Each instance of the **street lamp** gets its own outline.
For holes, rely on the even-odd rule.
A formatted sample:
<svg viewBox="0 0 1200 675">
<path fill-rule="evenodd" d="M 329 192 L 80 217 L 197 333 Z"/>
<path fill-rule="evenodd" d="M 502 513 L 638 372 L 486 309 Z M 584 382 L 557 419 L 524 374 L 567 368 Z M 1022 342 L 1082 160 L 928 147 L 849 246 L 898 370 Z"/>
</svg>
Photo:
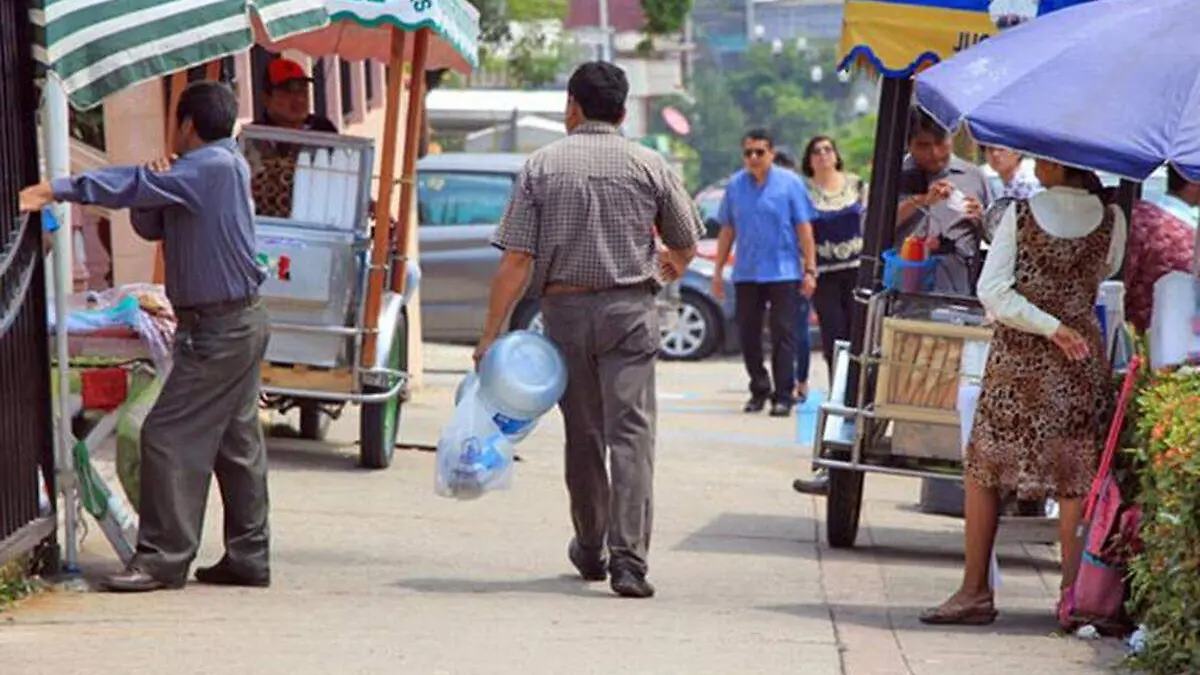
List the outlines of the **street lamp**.
<svg viewBox="0 0 1200 675">
<path fill-rule="evenodd" d="M 783 44 L 782 40 L 778 38 L 772 41 L 772 53 L 776 56 L 782 55 L 783 50 Z"/>
</svg>

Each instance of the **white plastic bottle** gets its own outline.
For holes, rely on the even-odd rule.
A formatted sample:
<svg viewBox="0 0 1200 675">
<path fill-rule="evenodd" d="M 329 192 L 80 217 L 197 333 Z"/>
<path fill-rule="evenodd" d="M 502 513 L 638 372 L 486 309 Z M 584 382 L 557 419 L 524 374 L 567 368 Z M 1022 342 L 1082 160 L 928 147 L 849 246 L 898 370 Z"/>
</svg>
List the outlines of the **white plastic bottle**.
<svg viewBox="0 0 1200 675">
<path fill-rule="evenodd" d="M 356 208 L 358 204 L 360 188 L 359 177 L 358 173 L 361 159 L 358 152 L 348 148 L 345 152 L 345 181 L 342 222 L 345 229 L 351 230 L 356 229 Z"/>
<path fill-rule="evenodd" d="M 313 192 L 312 185 L 312 158 L 309 152 L 301 151 L 297 158 L 296 168 L 293 185 L 291 219 L 301 221 L 307 221 Z"/>
<path fill-rule="evenodd" d="M 565 361 L 555 345 L 543 335 L 529 331 L 513 331 L 496 340 L 480 362 L 479 373 L 479 393 L 481 401 L 493 413 L 492 420 L 505 435 L 515 441 L 525 437 L 539 418 L 556 405 L 565 391 L 567 379 Z"/>
<path fill-rule="evenodd" d="M 315 151 L 313 161 L 313 172 L 312 191 L 308 221 L 316 223 L 326 224 L 328 210 L 327 205 L 330 199 L 331 182 L 330 177 L 330 160 L 329 151 L 323 147 Z"/>
<path fill-rule="evenodd" d="M 329 170 L 330 180 L 329 198 L 326 205 L 326 211 L 325 222 L 336 228 L 340 229 L 344 227 L 348 170 L 348 158 L 344 150 L 335 148 L 330 151 L 330 166 Z"/>
</svg>

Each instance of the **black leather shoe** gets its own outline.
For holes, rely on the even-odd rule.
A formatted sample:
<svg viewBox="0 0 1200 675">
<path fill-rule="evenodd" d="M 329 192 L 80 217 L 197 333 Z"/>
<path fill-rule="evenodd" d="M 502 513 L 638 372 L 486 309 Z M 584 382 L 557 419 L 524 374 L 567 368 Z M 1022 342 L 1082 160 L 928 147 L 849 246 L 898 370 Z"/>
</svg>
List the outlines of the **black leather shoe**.
<svg viewBox="0 0 1200 675">
<path fill-rule="evenodd" d="M 611 586 L 613 592 L 622 597 L 643 599 L 653 597 L 655 593 L 655 587 L 645 579 L 645 575 L 628 568 L 617 568 L 612 571 Z"/>
<path fill-rule="evenodd" d="M 769 413 L 770 417 L 787 417 L 791 415 L 792 409 L 792 404 L 785 402 L 774 402 Z"/>
<path fill-rule="evenodd" d="M 743 411 L 750 414 L 762 412 L 766 406 L 766 399 L 764 398 L 753 397 L 744 406 Z"/>
<path fill-rule="evenodd" d="M 124 593 L 138 593 L 162 590 L 183 588 L 185 584 L 184 580 L 172 581 L 163 581 L 138 568 L 132 566 L 118 574 L 111 575 L 104 579 L 101 584 L 103 588 L 111 592 Z"/>
<path fill-rule="evenodd" d="M 210 567 L 198 568 L 195 573 L 195 578 L 201 583 L 213 585 L 265 588 L 270 586 L 270 573 L 260 576 L 252 576 L 241 574 L 233 570 L 232 566 L 224 559 L 216 564 Z"/>
<path fill-rule="evenodd" d="M 576 539 L 572 539 L 568 548 L 568 555 L 570 560 L 585 581 L 594 582 L 605 581 L 607 577 L 607 561 L 604 555 L 593 555 L 586 552 Z"/>
<path fill-rule="evenodd" d="M 829 477 L 827 471 L 821 470 L 807 479 L 799 479 L 794 480 L 793 485 L 794 490 L 800 493 L 809 495 L 824 496 L 828 494 Z"/>
</svg>

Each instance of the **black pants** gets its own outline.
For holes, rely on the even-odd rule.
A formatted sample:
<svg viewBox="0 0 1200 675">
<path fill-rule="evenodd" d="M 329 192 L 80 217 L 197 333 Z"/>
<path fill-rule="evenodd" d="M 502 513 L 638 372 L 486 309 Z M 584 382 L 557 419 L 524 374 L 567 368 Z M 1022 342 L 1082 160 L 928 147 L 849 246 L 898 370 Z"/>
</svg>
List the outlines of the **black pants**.
<svg viewBox="0 0 1200 675">
<path fill-rule="evenodd" d="M 737 318 L 742 352 L 746 369 L 750 379 L 750 391 L 753 398 L 760 399 L 772 398 L 775 402 L 792 403 L 795 373 L 796 320 L 798 284 L 792 281 L 767 283 L 736 283 Z M 772 374 L 770 378 L 764 366 L 762 331 L 764 316 L 768 308 L 772 358 Z"/>
<path fill-rule="evenodd" d="M 834 344 L 838 340 L 849 340 L 854 300 L 853 294 L 857 279 L 857 269 L 847 269 L 822 273 L 819 277 L 813 299 L 814 308 L 818 315 L 823 355 L 828 367 L 831 387 L 835 365 L 833 361 Z"/>
</svg>

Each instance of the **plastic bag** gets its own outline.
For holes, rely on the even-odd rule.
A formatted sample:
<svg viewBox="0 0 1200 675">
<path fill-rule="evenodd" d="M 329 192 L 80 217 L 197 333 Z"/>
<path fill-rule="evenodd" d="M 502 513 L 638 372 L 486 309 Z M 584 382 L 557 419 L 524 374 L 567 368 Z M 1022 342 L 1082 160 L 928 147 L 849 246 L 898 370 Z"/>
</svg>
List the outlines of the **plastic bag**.
<svg viewBox="0 0 1200 675">
<path fill-rule="evenodd" d="M 87 333 L 107 329 L 122 328 L 137 329 L 140 311 L 137 299 L 129 295 L 115 305 L 93 309 L 86 309 L 71 311 L 65 319 L 65 326 L 68 333 Z M 48 317 L 50 328 L 56 330 L 58 325 L 57 318 L 53 309 L 48 307 Z"/>
<path fill-rule="evenodd" d="M 508 489 L 511 485 L 513 458 L 513 445 L 495 424 L 490 413 L 481 402 L 478 395 L 478 379 L 468 378 L 461 389 L 462 393 L 449 423 L 442 429 L 436 452 L 435 491 L 437 495 L 463 500 L 477 499 L 487 492 Z"/>
<path fill-rule="evenodd" d="M 500 431 L 505 434 L 506 438 L 514 445 L 519 443 L 531 433 L 537 427 L 538 419 L 522 420 L 520 424 L 511 424 L 507 417 L 486 406 L 481 398 L 477 398 L 478 405 L 485 407 L 487 413 Z M 467 391 L 473 388 L 476 392 L 481 384 L 476 372 L 470 371 L 463 379 L 455 390 L 455 402 L 456 406 L 460 403 Z"/>
<path fill-rule="evenodd" d="M 160 376 L 146 382 L 139 382 L 135 377 L 134 388 L 121 412 L 117 426 L 116 468 L 119 480 L 134 511 L 140 512 L 140 496 L 141 432 L 147 416 L 159 397 L 165 378 Z"/>
</svg>

